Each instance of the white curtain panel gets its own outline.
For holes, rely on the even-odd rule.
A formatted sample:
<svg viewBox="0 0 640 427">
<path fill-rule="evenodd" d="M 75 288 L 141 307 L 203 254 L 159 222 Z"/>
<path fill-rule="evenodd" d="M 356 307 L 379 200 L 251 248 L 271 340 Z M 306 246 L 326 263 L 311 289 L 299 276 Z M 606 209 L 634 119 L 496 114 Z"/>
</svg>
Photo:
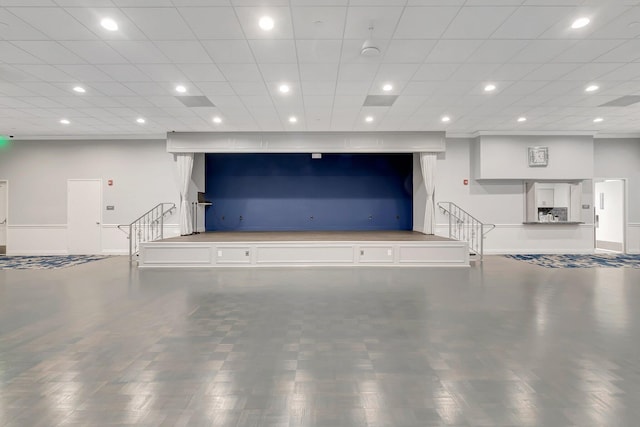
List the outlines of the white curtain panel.
<svg viewBox="0 0 640 427">
<path fill-rule="evenodd" d="M 193 231 L 191 216 L 191 210 L 187 199 L 189 186 L 191 180 L 194 158 L 194 153 L 181 153 L 176 155 L 176 160 L 178 172 L 180 199 L 181 199 L 179 220 L 180 222 L 180 235 L 190 235 Z"/>
<path fill-rule="evenodd" d="M 424 220 L 424 234 L 435 234 L 435 184 L 437 153 L 420 153 L 420 162 L 423 180 L 425 185 L 426 193 L 426 206 Z"/>
</svg>

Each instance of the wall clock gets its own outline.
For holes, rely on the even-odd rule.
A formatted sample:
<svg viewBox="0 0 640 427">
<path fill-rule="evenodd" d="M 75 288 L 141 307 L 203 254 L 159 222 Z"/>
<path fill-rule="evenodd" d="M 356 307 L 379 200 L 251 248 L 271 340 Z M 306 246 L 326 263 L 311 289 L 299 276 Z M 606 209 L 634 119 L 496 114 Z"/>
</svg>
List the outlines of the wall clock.
<svg viewBox="0 0 640 427">
<path fill-rule="evenodd" d="M 548 165 L 548 147 L 528 147 L 528 155 L 529 167 L 540 167 L 540 166 L 544 167 Z"/>
</svg>

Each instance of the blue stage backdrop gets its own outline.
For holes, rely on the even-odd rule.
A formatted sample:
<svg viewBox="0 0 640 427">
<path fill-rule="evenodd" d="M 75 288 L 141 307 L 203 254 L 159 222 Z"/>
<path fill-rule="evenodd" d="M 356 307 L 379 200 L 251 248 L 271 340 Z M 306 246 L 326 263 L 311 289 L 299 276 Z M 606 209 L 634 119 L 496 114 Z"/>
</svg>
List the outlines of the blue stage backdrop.
<svg viewBox="0 0 640 427">
<path fill-rule="evenodd" d="M 214 204 L 206 209 L 206 231 L 343 230 L 412 230 L 412 154 L 323 154 L 322 159 L 312 159 L 310 154 L 206 154 L 206 198 Z"/>
</svg>

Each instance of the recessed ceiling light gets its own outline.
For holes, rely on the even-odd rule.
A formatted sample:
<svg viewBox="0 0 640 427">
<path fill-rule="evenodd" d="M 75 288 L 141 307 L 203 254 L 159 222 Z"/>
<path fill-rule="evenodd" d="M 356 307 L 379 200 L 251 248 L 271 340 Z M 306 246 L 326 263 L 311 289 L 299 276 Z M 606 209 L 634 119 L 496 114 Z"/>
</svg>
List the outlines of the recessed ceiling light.
<svg viewBox="0 0 640 427">
<path fill-rule="evenodd" d="M 384 90 L 382 91 L 391 91 L 393 88 L 394 87 L 390 84 L 385 84 L 382 89 Z"/>
<path fill-rule="evenodd" d="M 270 17 L 268 16 L 264 16 L 260 18 L 259 22 L 259 26 L 262 30 L 267 31 L 271 31 L 274 27 L 274 20 Z"/>
<path fill-rule="evenodd" d="M 62 119 L 61 118 L 60 123 L 66 125 L 70 124 L 70 121 L 66 119 Z"/>
<path fill-rule="evenodd" d="M 290 123 L 295 123 L 297 122 L 297 118 L 294 116 L 290 116 L 289 119 L 288 119 Z"/>
<path fill-rule="evenodd" d="M 219 117 L 217 116 L 213 118 L 213 122 L 217 124 L 220 124 L 222 121 L 223 120 Z"/>
<path fill-rule="evenodd" d="M 599 86 L 595 85 L 590 85 L 584 90 L 587 92 L 593 92 L 598 90 L 599 88 Z"/>
<path fill-rule="evenodd" d="M 101 20 L 101 26 L 106 29 L 110 31 L 116 31 L 118 30 L 118 26 L 117 22 L 110 18 L 105 18 Z"/>
<path fill-rule="evenodd" d="M 489 84 L 484 87 L 484 91 L 489 92 L 494 91 L 496 88 L 497 87 L 493 84 Z"/>
<path fill-rule="evenodd" d="M 143 124 L 147 121 L 143 118 L 138 118 L 137 117 L 136 122 L 140 124 Z"/>
<path fill-rule="evenodd" d="M 367 116 L 365 119 L 365 121 L 371 123 L 369 122 L 373 122 L 374 118 L 371 116 Z"/>
<path fill-rule="evenodd" d="M 279 87 L 279 91 L 282 93 L 288 93 L 290 91 L 290 87 L 286 84 L 281 84 Z"/>
<path fill-rule="evenodd" d="M 77 86 L 73 88 L 74 91 L 80 93 L 85 93 L 86 91 L 83 87 L 79 86 Z"/>
<path fill-rule="evenodd" d="M 447 123 L 445 122 L 450 122 L 451 118 L 448 116 L 443 116 L 441 119 L 441 121 Z"/>
<path fill-rule="evenodd" d="M 604 121 L 604 119 L 600 117 L 596 118 L 592 121 L 595 123 L 599 123 Z"/>
<path fill-rule="evenodd" d="M 177 85 L 179 86 L 176 86 L 175 90 L 180 93 L 185 93 L 187 91 L 186 87 L 182 85 Z"/>
<path fill-rule="evenodd" d="M 582 17 L 578 19 L 577 19 L 572 23 L 571 28 L 573 29 L 577 29 L 582 28 L 586 26 L 590 23 L 590 19 L 586 17 Z"/>
<path fill-rule="evenodd" d="M 519 122 L 523 122 L 527 121 L 527 118 L 525 117 L 520 117 L 516 120 Z"/>
</svg>

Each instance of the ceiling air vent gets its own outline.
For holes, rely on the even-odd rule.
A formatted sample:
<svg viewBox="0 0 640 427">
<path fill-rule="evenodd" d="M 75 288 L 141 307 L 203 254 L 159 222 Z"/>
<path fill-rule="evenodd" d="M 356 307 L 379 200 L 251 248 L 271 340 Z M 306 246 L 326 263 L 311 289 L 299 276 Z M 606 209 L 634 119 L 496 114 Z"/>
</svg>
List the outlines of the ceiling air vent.
<svg viewBox="0 0 640 427">
<path fill-rule="evenodd" d="M 176 96 L 175 98 L 182 102 L 185 106 L 190 108 L 201 107 L 216 107 L 206 96 Z"/>
<path fill-rule="evenodd" d="M 392 106 L 395 101 L 398 97 L 398 95 L 368 95 L 365 100 L 363 106 L 386 107 Z"/>
<path fill-rule="evenodd" d="M 613 100 L 607 103 L 600 105 L 600 107 L 625 107 L 640 102 L 640 95 L 633 95 L 631 96 L 624 96 Z"/>
</svg>

